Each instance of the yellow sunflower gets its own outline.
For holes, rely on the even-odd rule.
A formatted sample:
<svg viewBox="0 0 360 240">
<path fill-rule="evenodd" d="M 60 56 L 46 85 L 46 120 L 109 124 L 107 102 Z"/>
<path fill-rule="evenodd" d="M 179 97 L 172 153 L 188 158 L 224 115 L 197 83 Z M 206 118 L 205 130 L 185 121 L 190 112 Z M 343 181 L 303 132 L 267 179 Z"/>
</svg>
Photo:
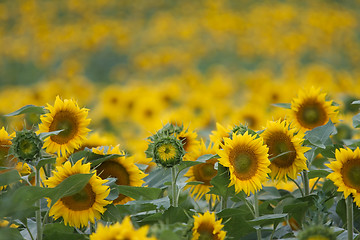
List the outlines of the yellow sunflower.
<svg viewBox="0 0 360 240">
<path fill-rule="evenodd" d="M 235 189 L 236 193 L 243 191 L 248 195 L 262 188 L 262 182 L 265 181 L 270 170 L 268 167 L 270 164 L 268 157 L 268 147 L 264 145 L 261 137 L 256 138 L 256 135 L 252 136 L 246 132 L 242 135 L 233 134 L 232 139 L 228 138 L 224 138 L 225 144 L 220 146 L 223 148 L 216 151 L 220 157 L 219 163 L 226 167 L 228 167 L 230 172 L 230 182 L 229 186 L 235 185 Z"/>
<path fill-rule="evenodd" d="M 217 121 L 216 125 L 216 129 L 215 131 L 211 131 L 211 135 L 209 137 L 211 142 L 214 143 L 214 147 L 217 148 L 221 148 L 220 144 L 224 144 L 224 139 L 225 137 L 229 137 L 229 133 L 230 133 L 232 129 L 229 127 L 226 128 L 219 123 Z"/>
<path fill-rule="evenodd" d="M 192 229 L 192 240 L 205 239 L 221 240 L 225 239 L 226 233 L 225 231 L 221 230 L 223 227 L 222 223 L 221 225 L 222 220 L 223 219 L 221 219 L 217 221 L 215 219 L 215 213 L 205 212 L 203 215 L 199 214 L 199 216 L 194 216 L 194 225 Z"/>
<path fill-rule="evenodd" d="M 11 163 L 11 158 L 14 158 L 11 156 L 9 156 L 9 150 L 12 144 L 11 139 L 12 141 L 12 136 L 8 134 L 6 130 L 5 130 L 3 126 L 0 131 L 0 166 L 6 167 L 10 167 Z"/>
<path fill-rule="evenodd" d="M 80 146 L 86 138 L 87 133 L 90 131 L 87 127 L 91 121 L 87 117 L 88 113 L 88 109 L 84 108 L 80 109 L 75 101 L 66 99 L 63 102 L 58 95 L 55 101 L 54 107 L 48 104 L 47 108 L 50 112 L 41 116 L 41 124 L 39 124 L 39 132 L 51 132 L 53 131 L 64 130 L 58 134 L 48 137 L 44 140 L 44 147 L 48 152 L 53 153 L 57 153 L 59 157 L 61 155 L 66 156 Z"/>
<path fill-rule="evenodd" d="M 177 138 L 182 142 L 183 146 L 184 149 L 186 153 L 184 156 L 184 160 L 188 160 L 192 158 L 192 156 L 196 150 L 200 142 L 197 139 L 197 133 L 194 131 L 189 129 L 185 129 L 178 134 L 177 133 Z"/>
<path fill-rule="evenodd" d="M 216 195 L 212 195 L 206 194 L 212 186 L 210 183 L 211 179 L 217 174 L 217 170 L 214 169 L 214 165 L 218 160 L 214 158 L 208 160 L 204 163 L 201 163 L 197 165 L 190 167 L 188 171 L 184 176 L 190 178 L 185 182 L 192 182 L 197 181 L 202 182 L 201 184 L 186 186 L 185 189 L 190 188 L 191 197 L 197 196 L 195 198 L 196 201 L 202 197 L 205 193 L 206 200 L 210 200 L 210 197 L 216 198 Z M 209 145 L 207 148 L 202 140 L 199 146 L 199 149 L 196 154 L 194 154 L 192 159 L 189 159 L 194 161 L 203 155 L 208 154 L 216 154 L 216 150 Z"/>
<path fill-rule="evenodd" d="M 305 90 L 299 90 L 298 97 L 293 99 L 291 103 L 291 117 L 296 127 L 305 131 L 310 130 L 316 127 L 321 126 L 327 123 L 330 118 L 333 123 L 337 122 L 338 108 L 337 106 L 332 106 L 333 101 L 326 101 L 326 93 L 321 93 L 320 89 L 312 88 Z"/>
<path fill-rule="evenodd" d="M 102 185 L 108 181 L 100 179 L 95 173 L 90 179 L 87 185 L 80 192 L 70 196 L 64 197 L 57 201 L 51 208 L 49 212 L 49 215 L 54 217 L 55 220 L 62 217 L 66 226 L 67 225 L 78 227 L 87 226 L 89 221 L 93 223 L 95 222 L 95 218 L 100 220 L 101 214 L 105 212 L 105 206 L 112 202 L 104 199 L 109 195 L 110 191 L 109 186 Z M 54 188 L 71 175 L 80 174 L 86 174 L 95 172 L 90 172 L 90 163 L 84 164 L 83 165 L 79 159 L 72 167 L 70 161 L 65 162 L 63 166 L 57 166 L 55 171 L 53 171 L 53 176 L 43 182 L 49 187 Z M 48 207 L 51 204 L 51 200 L 48 200 Z"/>
<path fill-rule="evenodd" d="M 344 193 L 344 197 L 347 198 L 351 194 L 352 194 L 357 205 L 360 206 L 360 149 L 356 148 L 353 152 L 351 149 L 345 149 L 336 149 L 335 156 L 336 160 L 329 163 L 330 164 L 324 164 L 334 171 L 328 175 L 327 178 L 333 181 L 336 186 L 338 187 L 338 191 Z"/>
<path fill-rule="evenodd" d="M 298 133 L 296 136 L 297 129 L 290 127 L 290 124 L 286 121 L 277 120 L 279 121 L 268 121 L 265 130 L 261 135 L 269 149 L 269 158 L 272 159 L 271 163 L 269 167 L 271 171 L 270 175 L 273 180 L 275 179 L 287 181 L 287 177 L 294 179 L 296 179 L 299 172 L 303 170 L 307 170 L 306 159 L 304 153 L 310 149 L 310 148 L 302 146 L 304 135 L 303 133 Z"/>
<path fill-rule="evenodd" d="M 129 216 L 127 216 L 123 219 L 122 223 L 118 223 L 118 222 L 112 225 L 108 226 L 104 226 L 101 224 L 99 224 L 96 230 L 96 232 L 90 235 L 90 240 L 111 240 L 116 239 L 123 240 L 121 239 L 132 240 L 156 240 L 156 238 L 154 237 L 147 237 L 147 235 L 149 227 L 148 225 L 143 226 L 136 230 L 133 226 L 131 220 Z"/>
<path fill-rule="evenodd" d="M 121 157 L 112 158 L 105 161 L 98 165 L 96 169 L 102 179 L 106 178 L 111 177 L 117 178 L 116 183 L 118 185 L 137 186 L 141 186 L 145 182 L 142 180 L 147 174 L 144 173 L 136 166 L 132 157 L 121 156 Z M 97 154 L 103 155 L 108 154 L 114 154 L 125 155 L 125 153 L 119 149 L 119 145 L 114 147 L 110 147 L 105 154 L 104 150 L 106 149 L 100 147 L 98 148 L 93 148 L 92 151 Z M 119 197 L 112 201 L 115 204 L 124 204 L 129 201 L 132 201 L 133 199 L 129 197 L 119 193 Z"/>
</svg>

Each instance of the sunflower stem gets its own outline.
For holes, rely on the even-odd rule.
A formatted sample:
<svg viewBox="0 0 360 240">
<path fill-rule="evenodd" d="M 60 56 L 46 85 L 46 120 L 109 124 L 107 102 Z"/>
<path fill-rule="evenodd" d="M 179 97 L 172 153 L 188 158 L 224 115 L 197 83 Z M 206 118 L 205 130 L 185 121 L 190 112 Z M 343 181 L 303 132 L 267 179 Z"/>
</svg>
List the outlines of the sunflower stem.
<svg viewBox="0 0 360 240">
<path fill-rule="evenodd" d="M 301 173 L 303 173 L 302 177 L 303 176 L 304 192 L 305 196 L 308 196 L 310 193 L 309 181 L 308 172 L 309 171 L 305 170 Z"/>
<path fill-rule="evenodd" d="M 173 207 L 178 207 L 177 197 L 177 193 L 176 178 L 176 166 L 174 166 L 171 168 L 172 178 L 172 189 Z"/>
<path fill-rule="evenodd" d="M 300 192 L 303 198 L 305 196 L 303 191 L 300 185 L 293 179 L 289 177 L 290 180 L 295 183 L 295 184 L 300 191 Z"/>
<path fill-rule="evenodd" d="M 348 240 L 352 240 L 353 238 L 353 206 L 353 202 L 352 197 L 350 194 L 346 199 L 346 204 L 347 220 L 347 224 Z"/>
<path fill-rule="evenodd" d="M 40 198 L 37 202 L 36 200 L 35 206 L 38 207 L 38 208 L 35 213 L 37 228 L 37 240 L 42 240 L 42 230 L 41 213 L 41 200 Z M 39 187 L 40 187 L 40 169 L 36 168 L 36 176 L 35 174 L 36 186 Z"/>
<path fill-rule="evenodd" d="M 258 218 L 259 216 L 259 206 L 258 195 L 258 191 L 255 191 L 254 196 L 254 206 L 255 214 L 255 218 Z M 260 240 L 261 240 L 261 227 L 260 227 L 256 229 L 257 235 L 257 239 Z"/>
</svg>

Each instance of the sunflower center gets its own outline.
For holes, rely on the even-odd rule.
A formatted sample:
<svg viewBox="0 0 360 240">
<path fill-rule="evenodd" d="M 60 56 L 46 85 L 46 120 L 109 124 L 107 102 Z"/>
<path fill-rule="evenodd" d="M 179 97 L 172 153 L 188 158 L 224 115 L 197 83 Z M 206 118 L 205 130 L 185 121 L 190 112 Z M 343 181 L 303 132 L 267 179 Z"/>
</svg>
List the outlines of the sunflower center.
<svg viewBox="0 0 360 240">
<path fill-rule="evenodd" d="M 238 179 L 243 180 L 247 180 L 251 178 L 256 174 L 257 168 L 257 155 L 250 149 L 246 148 L 246 146 L 237 146 L 232 149 L 229 154 L 229 159 L 231 164 L 234 168 L 234 173 Z"/>
<path fill-rule="evenodd" d="M 358 191 L 360 191 L 360 159 L 353 159 L 355 160 L 351 160 L 345 163 L 341 170 L 341 174 L 343 177 L 344 182 L 347 186 L 355 189 Z"/>
<path fill-rule="evenodd" d="M 252 163 L 252 161 L 251 156 L 246 153 L 241 153 L 237 155 L 234 161 L 234 167 L 237 173 L 243 173 L 248 172 L 251 167 Z"/>
<path fill-rule="evenodd" d="M 197 181 L 201 181 L 204 182 L 204 186 L 205 185 L 211 186 L 210 182 L 213 177 L 217 174 L 217 170 L 214 169 L 214 164 L 210 163 L 203 163 L 194 166 L 194 176 Z"/>
<path fill-rule="evenodd" d="M 158 154 L 160 158 L 164 161 L 167 161 L 174 158 L 176 155 L 176 148 L 171 144 L 163 144 L 165 145 L 161 145 L 158 149 Z"/>
<path fill-rule="evenodd" d="M 298 120 L 301 124 L 302 125 L 307 128 L 313 128 L 325 124 L 327 120 L 327 115 L 323 106 L 319 103 L 313 100 L 310 102 L 306 102 L 302 105 L 300 107 L 298 112 L 297 113 L 297 118 Z"/>
<path fill-rule="evenodd" d="M 59 144 L 63 144 L 66 143 L 72 139 L 76 134 L 78 130 L 78 123 L 76 118 L 71 112 L 65 111 L 61 111 L 57 113 L 56 113 L 51 124 L 49 128 L 50 131 L 54 131 L 63 130 L 58 135 L 54 135 L 50 137 L 52 141 L 53 141 Z"/>
<path fill-rule="evenodd" d="M 188 142 L 186 137 L 179 137 L 179 140 L 182 142 L 184 150 L 186 151 L 188 146 Z"/>
<path fill-rule="evenodd" d="M 87 210 L 92 207 L 95 202 L 96 195 L 93 191 L 91 185 L 88 183 L 81 191 L 73 195 L 61 198 L 62 203 L 68 208 L 74 211 L 78 211 Z"/>
<path fill-rule="evenodd" d="M 280 168 L 286 168 L 291 166 L 295 160 L 296 156 L 296 150 L 292 143 L 290 138 L 285 134 L 281 132 L 277 132 L 268 137 L 265 141 L 269 148 L 269 154 L 272 159 L 273 157 L 272 164 L 274 164 Z"/>
<path fill-rule="evenodd" d="M 117 178 L 117 179 L 115 183 L 118 185 L 130 185 L 130 178 L 129 174 L 125 168 L 120 164 L 116 162 L 112 161 L 105 161 L 99 165 L 96 171 L 100 173 L 99 176 L 103 179 L 107 179 L 105 178 L 112 177 Z M 119 197 L 112 202 L 116 203 L 119 202 L 127 196 L 120 194 L 119 193 Z"/>
<path fill-rule="evenodd" d="M 214 228 L 213 227 L 211 224 L 202 223 L 198 228 L 197 232 L 198 232 L 200 236 L 199 237 L 198 239 L 201 240 L 206 240 L 215 239 L 215 237 L 213 233 Z"/>
</svg>

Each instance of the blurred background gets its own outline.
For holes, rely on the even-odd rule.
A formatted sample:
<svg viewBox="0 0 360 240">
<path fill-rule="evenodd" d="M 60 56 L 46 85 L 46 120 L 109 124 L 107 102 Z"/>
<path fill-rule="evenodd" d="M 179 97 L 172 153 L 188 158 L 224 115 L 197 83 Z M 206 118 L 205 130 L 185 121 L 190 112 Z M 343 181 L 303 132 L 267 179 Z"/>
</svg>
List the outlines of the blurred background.
<svg viewBox="0 0 360 240">
<path fill-rule="evenodd" d="M 124 149 L 142 159 L 147 145 L 146 138 L 168 122 L 179 123 L 196 130 L 200 137 L 207 137 L 219 121 L 223 126 L 246 123 L 254 130 L 260 130 L 268 120 L 276 120 L 287 115 L 284 109 L 273 107 L 272 103 L 290 103 L 299 89 L 312 86 L 319 87 L 341 106 L 342 120 L 351 122 L 351 117 L 358 112 L 357 106 L 348 104 L 360 98 L 360 28 L 360 1 L 310 0 L 299 1 L 209 0 L 190 1 L 186 0 L 120 0 L 66 0 L 60 1 L 38 0 L 1 0 L 0 8 L 0 122 L 9 132 L 30 126 L 39 120 L 38 116 L 24 116 L 8 118 L 2 116 L 28 104 L 42 106 L 53 105 L 57 95 L 64 99 L 72 98 L 78 101 L 79 105 L 90 109 L 92 138 L 107 144 L 120 143 Z"/>
</svg>

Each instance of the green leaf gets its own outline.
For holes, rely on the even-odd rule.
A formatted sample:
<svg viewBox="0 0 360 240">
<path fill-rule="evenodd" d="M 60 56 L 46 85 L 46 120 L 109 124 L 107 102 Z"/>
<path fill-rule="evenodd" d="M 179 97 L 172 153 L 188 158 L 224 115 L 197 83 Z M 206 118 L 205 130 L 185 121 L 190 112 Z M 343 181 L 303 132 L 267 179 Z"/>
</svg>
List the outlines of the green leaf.
<svg viewBox="0 0 360 240">
<path fill-rule="evenodd" d="M 183 170 L 190 167 L 203 163 L 204 162 L 192 161 L 183 161 L 177 166 L 178 170 L 178 174 L 179 173 Z"/>
<path fill-rule="evenodd" d="M 38 162 L 36 167 L 38 168 L 36 169 L 39 169 L 47 164 L 55 164 L 56 160 L 56 158 L 54 157 L 50 158 L 44 158 L 42 159 Z"/>
<path fill-rule="evenodd" d="M 9 170 L 11 171 L 7 171 L 0 174 L 0 186 L 3 186 L 8 185 L 15 182 L 19 181 L 21 178 L 17 170 Z"/>
<path fill-rule="evenodd" d="M 195 161 L 199 162 L 203 162 L 204 163 L 208 160 L 215 158 L 219 158 L 219 155 L 215 154 L 206 154 L 201 156 Z"/>
<path fill-rule="evenodd" d="M 252 226 L 263 225 L 271 224 L 275 222 L 275 220 L 281 220 L 287 216 L 287 214 L 270 214 L 262 216 L 261 216 L 254 219 L 248 221 Z"/>
<path fill-rule="evenodd" d="M 61 131 L 62 133 L 63 129 L 60 130 L 48 132 L 44 132 L 39 134 L 39 138 L 43 140 L 47 138 L 48 137 L 55 135 L 58 135 Z"/>
<path fill-rule="evenodd" d="M 310 170 L 308 173 L 308 175 L 309 179 L 321 177 L 322 178 L 326 177 L 329 173 L 330 175 L 330 172 L 326 170 Z"/>
<path fill-rule="evenodd" d="M 354 101 L 350 104 L 360 104 L 360 100 L 355 100 L 357 101 Z"/>
<path fill-rule="evenodd" d="M 291 109 L 291 104 L 289 103 L 274 103 L 276 104 L 272 104 L 272 106 L 279 107 L 287 109 Z"/>
<path fill-rule="evenodd" d="M 337 131 L 334 124 L 333 124 L 330 119 L 329 122 L 326 124 L 322 126 L 317 127 L 311 130 L 306 132 L 306 139 L 309 140 L 310 143 L 318 147 L 325 149 L 327 143 L 330 139 L 329 140 L 330 135 L 336 134 L 338 132 Z"/>
<path fill-rule="evenodd" d="M 218 167 L 218 171 L 216 176 L 212 178 L 213 179 L 209 182 L 213 185 L 210 189 L 209 194 L 215 194 L 221 196 L 227 197 L 229 194 L 229 190 L 230 192 L 228 185 L 230 184 L 229 173 L 227 169 L 223 166 L 219 164 Z"/>
<path fill-rule="evenodd" d="M 5 239 L 18 240 L 22 240 L 24 239 L 21 235 L 18 229 L 14 228 L 9 228 L 1 227 L 0 230 L 0 239 Z"/>
<path fill-rule="evenodd" d="M 135 199 L 136 200 L 142 199 L 145 200 L 152 200 L 157 199 L 160 197 L 163 190 L 158 188 L 142 187 L 138 187 L 122 185 L 118 185 L 117 188 L 119 192 L 120 193 Z"/>
<path fill-rule="evenodd" d="M 353 122 L 353 127 L 355 128 L 359 128 L 360 126 L 360 113 L 357 114 L 352 118 Z"/>
<path fill-rule="evenodd" d="M 12 116 L 16 116 L 22 114 L 28 113 L 43 114 L 45 113 L 44 107 L 32 105 L 27 105 L 11 113 L 5 115 L 3 115 L 7 117 Z"/>
<path fill-rule="evenodd" d="M 176 240 L 180 240 L 183 238 L 180 238 L 177 234 L 170 230 L 166 230 L 162 231 L 159 237 L 159 240 L 169 240 L 167 239 Z"/>
<path fill-rule="evenodd" d="M 45 240 L 62 239 L 73 240 L 77 240 L 88 239 L 86 235 L 84 234 L 80 234 L 75 232 L 73 227 L 67 226 L 66 226 L 62 223 L 52 223 L 50 224 L 46 224 L 43 231 L 43 239 Z"/>
<path fill-rule="evenodd" d="M 50 189 L 52 190 L 49 196 L 51 199 L 51 207 L 60 199 L 64 197 L 73 195 L 77 193 L 83 189 L 89 181 L 93 174 L 76 174 L 68 177 L 64 180 L 58 185 L 54 188 Z"/>
</svg>

